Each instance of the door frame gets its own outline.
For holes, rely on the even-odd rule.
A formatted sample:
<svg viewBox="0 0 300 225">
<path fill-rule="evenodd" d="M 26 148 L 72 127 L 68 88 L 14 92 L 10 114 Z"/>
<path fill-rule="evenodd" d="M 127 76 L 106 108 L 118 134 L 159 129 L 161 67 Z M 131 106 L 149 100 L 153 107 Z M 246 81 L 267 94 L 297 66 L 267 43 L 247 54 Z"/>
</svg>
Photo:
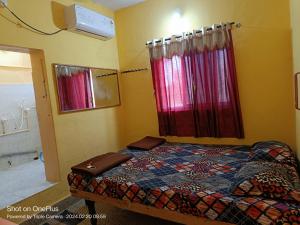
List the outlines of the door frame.
<svg viewBox="0 0 300 225">
<path fill-rule="evenodd" d="M 45 62 L 44 51 L 40 49 L 35 49 L 12 46 L 0 45 L 0 50 L 11 51 L 16 52 L 29 53 L 30 55 L 32 67 L 32 77 L 35 96 L 36 106 L 36 110 L 37 114 L 43 153 L 45 166 L 45 173 L 47 181 L 54 182 L 58 182 L 60 179 L 60 171 L 57 148 L 54 124 L 52 113 L 51 101 L 49 93 L 49 89 Z"/>
</svg>

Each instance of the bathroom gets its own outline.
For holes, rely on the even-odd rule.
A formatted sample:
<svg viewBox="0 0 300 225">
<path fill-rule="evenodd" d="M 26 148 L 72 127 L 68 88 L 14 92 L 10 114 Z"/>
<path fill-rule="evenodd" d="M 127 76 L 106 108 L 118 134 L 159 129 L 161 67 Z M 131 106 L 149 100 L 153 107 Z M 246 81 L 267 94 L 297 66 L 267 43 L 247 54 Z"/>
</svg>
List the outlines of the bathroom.
<svg viewBox="0 0 300 225">
<path fill-rule="evenodd" d="M 25 53 L 2 50 L 0 50 L 0 180 L 5 180 L 0 187 L 0 209 L 20 201 L 53 185 L 46 180 L 44 162 L 37 111 L 36 112 L 35 94 L 33 85 L 31 59 L 29 53 Z M 11 177 L 15 177 L 15 179 L 7 179 Z M 10 198 L 5 198 L 8 194 Z"/>
</svg>

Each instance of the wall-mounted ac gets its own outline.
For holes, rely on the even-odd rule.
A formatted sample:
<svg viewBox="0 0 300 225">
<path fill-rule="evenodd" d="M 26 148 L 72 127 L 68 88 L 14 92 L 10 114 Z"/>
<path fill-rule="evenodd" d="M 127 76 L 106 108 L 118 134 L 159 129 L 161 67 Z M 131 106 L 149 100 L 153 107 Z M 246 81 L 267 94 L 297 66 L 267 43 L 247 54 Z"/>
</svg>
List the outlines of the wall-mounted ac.
<svg viewBox="0 0 300 225">
<path fill-rule="evenodd" d="M 65 8 L 65 20 L 68 30 L 75 32 L 77 32 L 103 40 L 107 40 L 113 38 L 115 35 L 115 25 L 113 19 L 112 19 L 92 10 L 86 8 L 76 4 L 70 6 Z"/>
</svg>

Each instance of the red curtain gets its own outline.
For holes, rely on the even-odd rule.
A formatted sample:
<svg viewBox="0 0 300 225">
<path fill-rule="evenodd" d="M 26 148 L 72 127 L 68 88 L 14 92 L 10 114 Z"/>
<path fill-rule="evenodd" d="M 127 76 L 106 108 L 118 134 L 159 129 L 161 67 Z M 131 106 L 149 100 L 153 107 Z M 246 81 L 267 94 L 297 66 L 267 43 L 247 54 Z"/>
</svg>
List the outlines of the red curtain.
<svg viewBox="0 0 300 225">
<path fill-rule="evenodd" d="M 60 102 L 61 110 L 63 111 L 92 108 L 93 106 L 93 100 L 91 87 L 90 74 L 88 70 L 75 70 L 68 74 L 60 74 L 58 77 L 58 85 Z"/>
<path fill-rule="evenodd" d="M 198 49 L 189 47 L 182 50 L 182 54 L 177 54 L 178 46 L 173 47 L 173 52 L 169 58 L 165 52 L 159 57 L 155 57 L 160 49 L 153 47 L 151 54 L 151 65 L 157 106 L 160 135 L 165 136 L 169 135 L 174 136 L 216 137 L 231 137 L 244 138 L 244 132 L 240 107 L 233 48 L 231 30 L 226 30 L 227 38 L 222 47 L 215 46 L 211 49 L 206 47 L 200 51 Z M 165 48 L 166 52 L 171 50 Z M 211 36 L 206 38 L 214 38 Z"/>
</svg>

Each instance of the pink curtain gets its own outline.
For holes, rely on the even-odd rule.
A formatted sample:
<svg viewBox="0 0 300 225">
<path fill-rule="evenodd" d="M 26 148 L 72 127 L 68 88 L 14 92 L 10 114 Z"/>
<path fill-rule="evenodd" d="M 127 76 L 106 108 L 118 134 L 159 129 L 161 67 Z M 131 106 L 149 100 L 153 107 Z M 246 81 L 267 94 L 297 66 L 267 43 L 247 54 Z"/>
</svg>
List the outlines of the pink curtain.
<svg viewBox="0 0 300 225">
<path fill-rule="evenodd" d="M 151 64 L 157 107 L 160 135 L 207 137 L 231 137 L 244 138 L 244 133 L 239 98 L 235 66 L 234 53 L 232 41 L 231 29 L 223 28 L 225 29 L 213 31 L 200 37 L 196 37 L 186 40 L 182 40 L 183 44 L 178 41 L 171 45 L 150 46 Z M 197 41 L 202 41 L 201 44 L 197 45 Z M 214 40 L 219 40 L 219 42 L 213 43 Z"/>
<path fill-rule="evenodd" d="M 91 79 L 89 70 L 74 70 L 68 74 L 58 74 L 58 86 L 59 92 L 60 106 L 62 111 L 66 111 L 80 109 L 87 109 L 93 107 L 93 101 L 90 78 Z"/>
</svg>

